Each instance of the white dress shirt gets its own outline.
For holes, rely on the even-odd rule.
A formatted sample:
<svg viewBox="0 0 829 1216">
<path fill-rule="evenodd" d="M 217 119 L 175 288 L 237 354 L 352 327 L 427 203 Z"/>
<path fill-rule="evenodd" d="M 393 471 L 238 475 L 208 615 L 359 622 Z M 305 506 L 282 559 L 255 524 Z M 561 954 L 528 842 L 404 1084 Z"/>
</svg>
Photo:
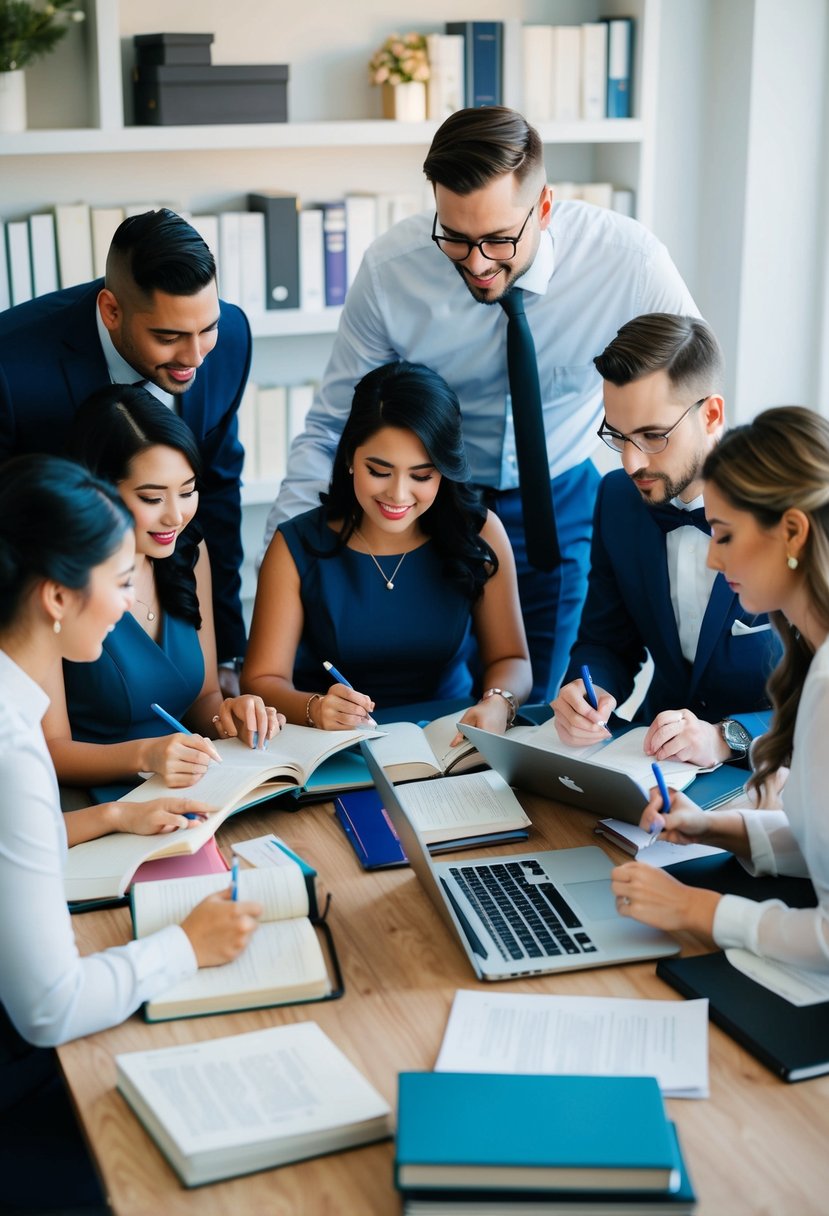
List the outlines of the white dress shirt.
<svg viewBox="0 0 829 1216">
<path fill-rule="evenodd" d="M 281 522 L 318 504 L 319 491 L 328 487 L 335 448 L 351 407 L 355 383 L 369 370 L 399 358 L 426 365 L 439 373 L 458 394 L 463 412 L 463 429 L 473 482 L 501 489 L 513 489 L 518 483 L 506 358 L 506 316 L 501 307 L 477 303 L 454 265 L 431 241 L 432 213 L 407 218 L 376 240 L 369 248 L 347 296 L 332 354 L 303 434 L 296 439 L 290 452 L 288 473 L 268 520 L 266 540 Z M 526 295 L 526 313 L 536 346 L 551 477 L 557 476 L 587 459 L 596 447 L 596 433 L 602 413 L 601 380 L 592 362 L 626 321 L 644 312 L 661 311 L 698 315 L 698 310 L 664 246 L 643 226 L 614 212 L 572 200 L 554 204 L 550 227 L 542 234 L 535 261 L 518 282 Z"/>
<path fill-rule="evenodd" d="M 817 908 L 791 909 L 778 900 L 760 902 L 725 894 L 718 905 L 714 921 L 714 939 L 722 947 L 741 946 L 760 955 L 829 973 L 829 750 L 825 744 L 829 736 L 829 640 L 816 651 L 802 690 L 794 733 L 791 770 L 783 790 L 783 811 L 742 811 L 751 847 L 751 869 L 754 873 L 804 876 L 812 879 L 818 901 Z"/>
<path fill-rule="evenodd" d="M 67 850 L 66 830 L 59 804 L 57 780 L 40 724 L 49 702 L 41 687 L 0 650 L 0 1001 L 20 1034 L 36 1046 L 51 1046 L 120 1023 L 143 1002 L 197 971 L 195 955 L 184 931 L 176 925 L 145 938 L 83 958 L 79 957 L 66 904 L 63 876 Z"/>
<path fill-rule="evenodd" d="M 710 538 L 694 525 L 686 525 L 672 530 L 665 536 L 671 599 L 678 630 L 681 649 L 686 660 L 693 665 L 703 618 L 710 598 L 717 572 L 706 567 Z M 703 495 L 687 503 L 678 498 L 671 500 L 676 509 L 688 511 L 703 507 Z"/>
<path fill-rule="evenodd" d="M 152 381 L 143 378 L 138 371 L 131 366 L 116 349 L 109 332 L 103 322 L 98 305 L 96 303 L 96 320 L 99 337 L 111 382 L 115 384 L 132 384 L 139 383 L 163 404 L 179 414 L 178 403 L 175 395 L 162 389 Z"/>
</svg>

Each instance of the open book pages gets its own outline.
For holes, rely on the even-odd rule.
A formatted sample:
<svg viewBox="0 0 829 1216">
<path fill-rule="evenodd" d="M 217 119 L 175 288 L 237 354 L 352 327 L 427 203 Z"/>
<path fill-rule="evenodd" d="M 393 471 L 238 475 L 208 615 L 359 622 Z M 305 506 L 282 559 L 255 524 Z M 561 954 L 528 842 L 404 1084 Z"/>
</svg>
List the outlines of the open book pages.
<svg viewBox="0 0 829 1216">
<path fill-rule="evenodd" d="M 648 832 L 636 825 L 612 818 L 602 819 L 594 830 L 596 834 L 604 836 L 626 852 L 634 856 L 639 860 L 656 868 L 660 868 L 677 863 L 722 853 L 723 849 L 702 844 L 675 844 L 666 840 L 654 839 Z"/>
<path fill-rule="evenodd" d="M 401 803 L 414 824 L 429 844 L 529 827 L 530 821 L 513 792 L 500 775 L 489 770 L 485 772 L 407 783 L 397 791 Z"/>
<path fill-rule="evenodd" d="M 391 1133 L 391 1112 L 388 1104 L 322 1030 L 314 1022 L 303 1022 L 206 1041 L 116 1056 L 117 1087 L 186 1186 L 200 1185 L 387 1138 Z"/>
<path fill-rule="evenodd" d="M 384 734 L 374 745 L 375 755 L 394 783 L 469 771 L 486 766 L 472 743 L 464 739 L 457 747 L 451 747 L 451 741 L 457 734 L 457 723 L 462 714 L 455 713 L 434 720 L 424 727 L 412 722 L 386 723 L 378 728 Z"/>
<path fill-rule="evenodd" d="M 648 729 L 644 727 L 636 727 L 611 739 L 585 747 L 572 747 L 561 740 L 552 718 L 539 726 L 515 726 L 509 731 L 510 738 L 521 740 L 530 745 L 577 760 L 586 761 L 627 774 L 645 790 L 655 785 L 651 757 L 644 755 L 643 744 Z M 667 785 L 680 791 L 692 782 L 701 770 L 696 766 L 682 761 L 667 760 L 659 762 Z"/>
<path fill-rule="evenodd" d="M 202 968 L 194 975 L 168 989 L 145 1005 L 145 1017 L 150 1021 L 323 998 L 333 990 L 318 937 L 308 917 L 310 906 L 305 877 L 297 866 L 266 869 L 245 869 L 239 873 L 239 898 L 255 900 L 263 905 L 262 919 L 243 954 L 223 966 Z M 131 896 L 135 937 L 144 937 L 168 925 L 180 923 L 196 905 L 208 895 L 228 887 L 227 875 L 205 875 L 185 880 L 134 884 Z"/>
<path fill-rule="evenodd" d="M 148 836 L 129 833 L 116 833 L 73 846 L 69 851 L 65 873 L 66 898 L 69 902 L 123 897 L 139 864 L 151 858 L 196 852 L 215 833 L 224 820 L 236 812 L 304 782 L 310 772 L 332 754 L 374 734 L 370 731 L 320 731 L 288 724 L 271 741 L 267 750 L 248 748 L 237 739 L 215 741 L 223 763 L 211 763 L 205 775 L 192 786 L 170 790 L 159 775 L 154 776 L 125 795 L 124 801 L 143 802 L 159 797 L 199 800 L 217 808 L 206 820 L 164 835 Z"/>
</svg>

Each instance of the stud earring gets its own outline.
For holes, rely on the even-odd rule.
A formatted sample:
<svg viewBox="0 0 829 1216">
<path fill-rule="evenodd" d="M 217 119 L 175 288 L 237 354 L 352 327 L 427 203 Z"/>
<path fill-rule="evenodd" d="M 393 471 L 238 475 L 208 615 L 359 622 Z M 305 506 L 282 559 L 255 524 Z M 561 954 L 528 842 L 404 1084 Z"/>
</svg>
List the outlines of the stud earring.
<svg viewBox="0 0 829 1216">
<path fill-rule="evenodd" d="M 787 555 L 787 565 L 790 570 L 795 570 L 798 568 L 799 562 L 797 558 L 791 555 Z"/>
<path fill-rule="evenodd" d="M 55 635 L 60 634 L 62 626 L 60 621 L 56 619 L 53 623 L 53 628 Z"/>
<path fill-rule="evenodd" d="M 350 466 L 348 470 L 349 474 L 353 476 L 354 470 L 353 466 Z"/>
</svg>

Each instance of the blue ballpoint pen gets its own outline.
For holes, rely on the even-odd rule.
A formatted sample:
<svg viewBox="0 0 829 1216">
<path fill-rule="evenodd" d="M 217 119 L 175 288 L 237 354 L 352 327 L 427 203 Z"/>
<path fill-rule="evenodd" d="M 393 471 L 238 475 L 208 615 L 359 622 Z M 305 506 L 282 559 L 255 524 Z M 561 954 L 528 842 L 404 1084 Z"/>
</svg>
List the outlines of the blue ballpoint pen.
<svg viewBox="0 0 829 1216">
<path fill-rule="evenodd" d="M 231 868 L 231 901 L 238 901 L 238 890 L 239 868 L 239 859 L 234 857 Z"/>
<path fill-rule="evenodd" d="M 582 679 L 585 686 L 585 692 L 586 698 L 589 704 L 594 711 L 598 711 L 598 701 L 591 677 L 589 669 L 587 665 L 581 665 L 581 671 Z M 604 721 L 597 724 L 606 728 Z"/>
<path fill-rule="evenodd" d="M 328 672 L 332 679 L 349 689 L 353 690 L 353 686 L 337 669 L 333 664 L 326 660 L 323 664 L 324 669 Z M 366 715 L 366 721 L 369 726 L 374 727 L 377 725 L 375 721 L 370 715 Z"/>
<path fill-rule="evenodd" d="M 663 801 L 662 813 L 665 817 L 670 813 L 670 794 L 665 780 L 664 775 L 658 762 L 654 761 L 651 766 L 659 791 Z M 653 824 L 651 830 L 651 834 L 650 838 L 643 847 L 648 847 L 658 838 L 659 832 L 655 830 L 657 825 Z"/>
<path fill-rule="evenodd" d="M 150 708 L 154 712 L 178 732 L 189 735 L 193 733 L 159 705 L 156 703 L 151 703 Z M 194 812 L 184 813 L 185 818 L 193 820 L 202 818 Z"/>
</svg>

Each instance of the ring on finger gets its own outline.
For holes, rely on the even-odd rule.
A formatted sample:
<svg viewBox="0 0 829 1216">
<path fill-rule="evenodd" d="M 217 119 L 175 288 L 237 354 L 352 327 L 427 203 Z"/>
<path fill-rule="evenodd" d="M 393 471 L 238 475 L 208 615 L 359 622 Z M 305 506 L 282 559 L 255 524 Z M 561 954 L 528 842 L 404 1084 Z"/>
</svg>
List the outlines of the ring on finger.
<svg viewBox="0 0 829 1216">
<path fill-rule="evenodd" d="M 621 902 L 623 906 L 629 906 L 631 902 L 630 898 L 627 896 L 621 896 Z"/>
</svg>

